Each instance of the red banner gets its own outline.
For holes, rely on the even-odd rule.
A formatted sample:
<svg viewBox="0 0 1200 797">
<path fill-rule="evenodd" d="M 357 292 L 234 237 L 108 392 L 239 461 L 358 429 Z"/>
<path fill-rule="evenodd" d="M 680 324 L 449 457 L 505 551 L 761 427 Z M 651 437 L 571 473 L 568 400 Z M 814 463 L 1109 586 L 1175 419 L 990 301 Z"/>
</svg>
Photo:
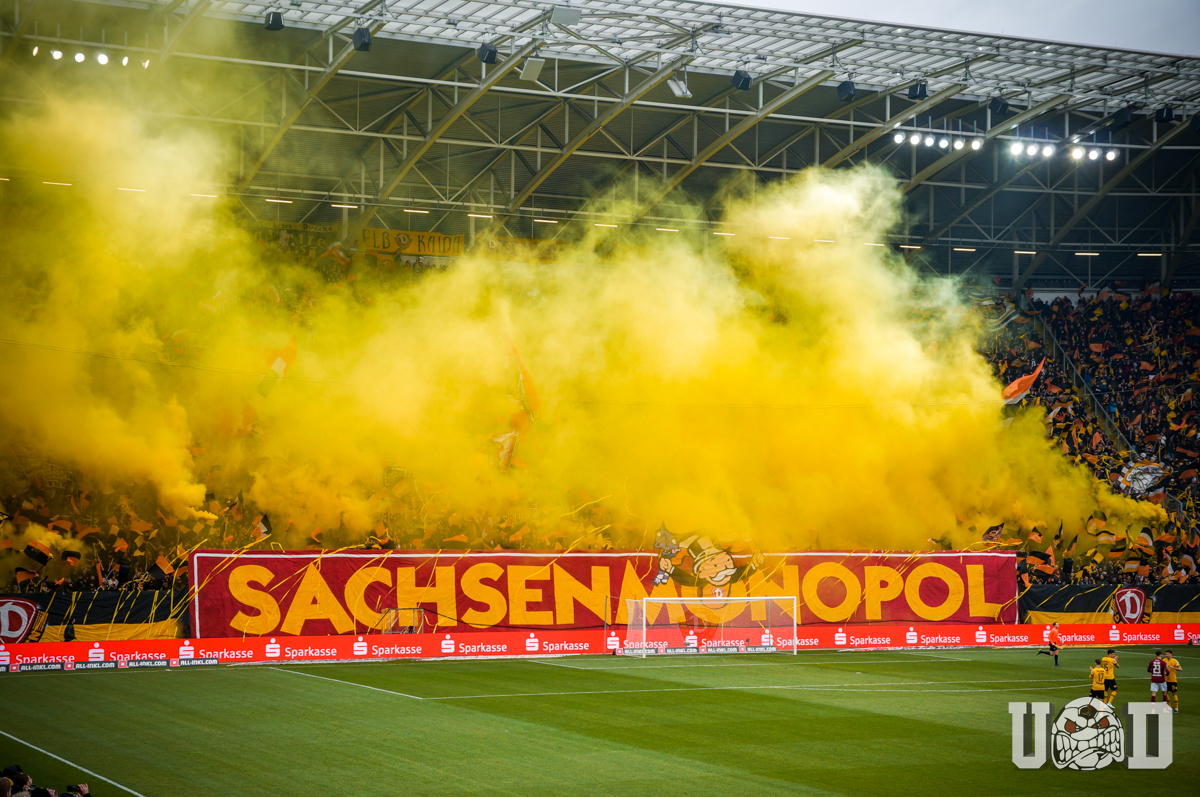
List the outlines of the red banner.
<svg viewBox="0 0 1200 797">
<path fill-rule="evenodd" d="M 52 670 L 128 669 L 224 664 L 339 661 L 377 661 L 417 658 L 468 658 L 613 653 L 625 653 L 625 630 L 497 631 L 461 633 L 232 638 L 0 644 L 0 674 Z M 1047 641 L 1049 625 L 1005 625 L 917 624 L 897 626 L 817 626 L 797 629 L 797 650 L 912 649 L 1042 646 Z M 1200 624 L 1060 625 L 1060 645 L 1102 647 L 1112 644 L 1152 644 L 1166 647 L 1200 643 Z M 770 645 L 784 653 L 792 651 L 792 627 L 770 629 Z M 696 643 L 694 653 L 710 653 L 702 638 Z M 756 635 L 748 643 L 758 645 L 765 642 Z M 668 648 L 651 640 L 650 648 Z"/>
<path fill-rule="evenodd" d="M 931 622 L 968 623 L 1017 622 L 1015 555 L 1008 553 L 874 553 L 818 552 L 780 554 L 763 557 L 736 556 L 715 548 L 700 550 L 693 546 L 669 559 L 656 552 L 626 552 L 268 551 L 196 551 L 191 556 L 191 572 L 198 591 L 192 607 L 192 633 L 209 637 L 333 635 L 379 631 L 388 621 L 388 610 L 400 610 L 400 624 L 430 630 L 459 632 L 497 628 L 584 629 L 626 624 L 629 598 L 703 596 L 705 608 L 720 608 L 723 621 L 732 614 L 720 599 L 750 596 L 789 598 L 776 604 L 789 614 L 795 596 L 802 625 Z M 747 605 L 746 612 L 762 612 L 762 605 Z"/>
</svg>

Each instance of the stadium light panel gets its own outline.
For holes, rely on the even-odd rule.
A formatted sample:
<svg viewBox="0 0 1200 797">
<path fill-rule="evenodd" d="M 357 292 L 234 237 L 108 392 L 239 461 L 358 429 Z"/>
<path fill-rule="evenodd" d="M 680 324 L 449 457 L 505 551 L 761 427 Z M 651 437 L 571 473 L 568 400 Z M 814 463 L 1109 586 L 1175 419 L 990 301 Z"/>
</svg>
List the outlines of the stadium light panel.
<svg viewBox="0 0 1200 797">
<path fill-rule="evenodd" d="M 331 207 L 337 208 L 350 209 L 357 209 L 358 207 L 357 205 L 349 204 L 335 204 L 331 203 Z"/>
<path fill-rule="evenodd" d="M 265 201 L 269 203 L 291 204 L 294 202 L 291 200 L 280 199 L 274 198 L 266 198 Z"/>
<path fill-rule="evenodd" d="M 1041 153 L 1043 157 L 1050 157 L 1054 155 L 1057 149 L 1052 145 L 1044 145 L 1042 148 Z"/>
<path fill-rule="evenodd" d="M 776 236 L 768 236 L 769 239 L 778 240 L 790 240 L 790 237 Z"/>
<path fill-rule="evenodd" d="M 679 230 L 674 228 L 656 228 L 657 231 L 676 232 L 680 231 Z"/>
<path fill-rule="evenodd" d="M 921 140 L 921 136 L 917 133 L 913 133 L 910 137 L 909 142 L 914 146 L 919 144 Z"/>
<path fill-rule="evenodd" d="M 39 46 L 35 45 L 32 49 L 32 54 L 33 56 L 37 56 L 39 51 Z"/>
<path fill-rule="evenodd" d="M 468 217 L 477 218 L 484 218 L 489 219 L 493 218 L 493 215 L 483 214 L 467 213 Z"/>
<path fill-rule="evenodd" d="M 1093 257 L 1099 256 L 1099 253 L 1095 252 L 1076 252 L 1074 256 Z"/>
<path fill-rule="evenodd" d="M 557 220 L 553 220 L 545 219 L 534 218 L 532 221 L 536 223 L 553 224 L 557 224 L 558 222 Z"/>
<path fill-rule="evenodd" d="M 1071 154 L 1072 158 L 1076 160 L 1082 160 L 1085 156 L 1085 150 L 1081 147 L 1076 146 L 1072 149 Z"/>
<path fill-rule="evenodd" d="M 1137 253 L 1137 256 L 1142 257 L 1156 257 L 1154 258 L 1163 257 L 1162 253 Z"/>
<path fill-rule="evenodd" d="M 520 79 L 526 81 L 533 82 L 537 81 L 546 62 L 545 59 L 537 57 L 527 57 L 519 75 Z"/>
<path fill-rule="evenodd" d="M 956 138 L 953 143 L 953 148 L 956 150 L 960 150 L 964 148 L 965 142 L 960 138 Z"/>
<path fill-rule="evenodd" d="M 828 239 L 814 239 L 813 238 L 814 242 L 829 243 L 836 243 L 836 241 Z"/>
<path fill-rule="evenodd" d="M 595 223 L 594 226 L 599 227 L 612 228 L 616 228 L 619 226 L 615 224 L 601 223 Z"/>
<path fill-rule="evenodd" d="M 51 55 L 53 60 L 60 60 L 63 55 L 62 51 L 56 49 L 51 51 Z"/>
<path fill-rule="evenodd" d="M 949 138 L 943 137 L 938 140 L 938 147 L 942 149 L 947 149 L 950 144 Z"/>
<path fill-rule="evenodd" d="M 895 144 L 902 144 L 905 139 L 905 135 L 901 132 L 896 132 L 893 136 L 893 140 Z"/>
<path fill-rule="evenodd" d="M 686 83 L 676 78 L 670 78 L 666 82 L 673 95 L 678 98 L 690 98 L 693 96 Z"/>
<path fill-rule="evenodd" d="M 141 64 L 145 70 L 148 68 L 150 64 L 150 60 L 146 59 L 141 62 Z"/>
<path fill-rule="evenodd" d="M 921 246 L 917 245 L 905 245 L 901 244 L 903 245 L 899 245 L 899 248 L 906 249 L 910 249 L 914 250 L 921 249 Z"/>
<path fill-rule="evenodd" d="M 97 62 L 101 65 L 107 65 L 109 58 L 105 53 L 99 53 L 96 57 Z"/>
<path fill-rule="evenodd" d="M 1119 152 L 1115 149 L 1109 149 L 1105 154 L 1106 160 L 1113 161 L 1117 159 Z"/>
<path fill-rule="evenodd" d="M 193 197 L 206 198 L 217 198 L 217 195 L 201 194 L 196 193 L 192 193 L 189 195 Z"/>
<path fill-rule="evenodd" d="M 61 182 L 43 181 L 43 184 L 47 185 L 60 186 L 66 186 L 68 187 L 74 184 Z"/>
<path fill-rule="evenodd" d="M 925 146 L 930 147 L 934 146 L 935 140 L 932 135 L 927 135 L 924 139 Z"/>
<path fill-rule="evenodd" d="M 1035 144 L 1029 144 L 1026 148 L 1026 153 L 1031 156 L 1036 155 L 1039 150 L 1038 146 Z"/>
<path fill-rule="evenodd" d="M 1022 250 L 1016 250 L 1014 254 L 1021 255 L 1036 255 L 1036 251 Z"/>
<path fill-rule="evenodd" d="M 566 7 L 562 6 L 556 6 L 551 10 L 550 23 L 555 25 L 570 26 L 579 24 L 582 18 L 583 10 L 579 8 Z"/>
<path fill-rule="evenodd" d="M 408 213 L 423 214 L 427 214 L 430 212 L 427 210 L 406 208 L 405 207 L 404 212 Z"/>
<path fill-rule="evenodd" d="M 729 236 L 731 237 L 736 235 L 737 234 L 726 232 L 714 232 L 713 235 L 725 236 Z"/>
<path fill-rule="evenodd" d="M 1020 155 L 1024 150 L 1023 145 L 1019 141 L 1011 144 L 1010 149 L 1011 154 L 1016 155 Z"/>
<path fill-rule="evenodd" d="M 142 193 L 146 192 L 146 189 L 131 188 L 123 187 L 118 187 L 118 191 L 135 192 L 142 192 Z"/>
<path fill-rule="evenodd" d="M 976 138 L 972 140 L 970 145 L 971 149 L 977 151 L 982 148 L 983 143 L 981 139 Z"/>
<path fill-rule="evenodd" d="M 1100 150 L 1093 148 L 1088 152 L 1088 156 L 1089 160 L 1097 160 L 1100 156 Z"/>
<path fill-rule="evenodd" d="M 81 52 L 77 52 L 74 57 L 75 63 L 81 63 L 85 60 L 86 56 Z"/>
<path fill-rule="evenodd" d="M 961 252 L 976 252 L 976 248 L 956 247 L 952 251 Z"/>
<path fill-rule="evenodd" d="M 126 57 L 123 57 L 121 62 L 122 66 L 127 66 L 129 61 L 129 60 L 128 56 L 124 56 Z"/>
</svg>

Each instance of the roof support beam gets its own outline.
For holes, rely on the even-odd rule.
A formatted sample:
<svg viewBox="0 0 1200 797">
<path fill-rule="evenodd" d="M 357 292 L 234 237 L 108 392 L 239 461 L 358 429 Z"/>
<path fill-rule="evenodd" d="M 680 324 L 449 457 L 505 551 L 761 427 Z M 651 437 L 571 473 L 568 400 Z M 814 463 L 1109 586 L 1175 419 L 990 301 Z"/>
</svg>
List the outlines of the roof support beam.
<svg viewBox="0 0 1200 797">
<path fill-rule="evenodd" d="M 1021 288 L 1049 255 L 1050 251 L 1059 246 L 1070 232 L 1115 188 L 1163 147 L 1188 130 L 1188 124 L 1182 122 L 1162 136 L 1150 146 L 1142 150 L 1111 178 L 1074 213 L 1059 229 L 1052 238 L 1047 247 L 1034 256 L 1030 264 L 1014 283 L 1013 288 Z"/>
<path fill-rule="evenodd" d="M 670 175 L 638 212 L 634 220 L 640 219 L 655 205 L 664 198 L 688 176 L 718 152 L 775 111 L 829 79 L 836 73 L 831 70 L 822 70 L 783 92 L 762 105 L 755 114 L 744 118 L 697 154 L 688 164 L 682 166 Z"/>
<path fill-rule="evenodd" d="M 827 168 L 835 167 L 872 143 L 886 135 L 903 122 L 929 110 L 965 89 L 967 85 L 955 83 L 949 86 L 889 118 L 883 125 L 873 128 L 832 156 L 823 165 Z"/>
<path fill-rule="evenodd" d="M 0 65 L 6 64 L 12 57 L 29 28 L 31 23 L 43 0 L 34 0 L 20 20 L 14 20 L 15 26 L 12 38 L 8 46 L 0 56 Z"/>
<path fill-rule="evenodd" d="M 380 201 L 384 201 L 437 141 L 468 110 L 536 48 L 541 40 L 534 38 L 516 50 L 503 61 L 493 66 L 480 83 L 447 112 L 422 140 L 408 150 L 408 154 L 380 191 Z M 350 237 L 354 239 L 376 214 L 378 206 L 373 204 L 361 215 Z"/>
<path fill-rule="evenodd" d="M 957 224 L 1018 179 L 1031 171 L 1039 164 L 1035 161 L 1028 164 L 1004 180 L 996 183 L 982 193 L 976 200 L 965 207 L 956 215 L 935 231 L 928 234 L 921 241 L 922 246 L 933 244 L 943 235 L 950 231 Z"/>
<path fill-rule="evenodd" d="M 298 102 L 294 104 L 291 110 L 281 123 L 274 134 L 264 147 L 255 161 L 242 176 L 237 185 L 239 191 L 244 191 L 252 179 L 262 167 L 287 132 L 298 119 L 303 111 L 356 52 L 352 44 L 347 44 L 335 57 L 331 64 L 313 81 Z M 382 28 L 382 23 L 375 23 L 371 29 L 372 35 Z"/>
<path fill-rule="evenodd" d="M 825 115 L 827 119 L 838 119 L 846 116 L 851 112 L 883 98 L 889 94 L 896 94 L 926 80 L 943 76 L 994 59 L 995 54 L 985 54 L 949 68 L 923 74 L 919 80 L 910 80 L 892 87 L 868 94 L 842 106 Z"/>
<path fill-rule="evenodd" d="M 1070 99 L 1070 94 L 1060 94 L 1029 108 L 1023 112 L 994 125 L 983 137 L 985 142 L 990 141 L 1011 130 L 1051 110 L 1058 105 Z M 907 193 L 926 181 L 935 177 L 959 160 L 974 151 L 966 148 L 948 153 L 929 166 L 919 172 L 907 183 L 902 186 L 902 192 Z"/>
<path fill-rule="evenodd" d="M 675 59 L 648 77 L 622 97 L 620 102 L 612 104 L 602 113 L 597 116 L 579 133 L 563 145 L 561 152 L 551 158 L 514 196 L 507 209 L 508 213 L 516 212 L 520 207 L 553 172 L 593 136 L 627 109 L 636 101 L 667 79 L 676 71 L 692 59 L 689 55 Z"/>
<path fill-rule="evenodd" d="M 1182 230 L 1177 246 L 1177 250 L 1171 257 L 1165 277 L 1162 283 L 1162 288 L 1169 288 L 1176 273 L 1182 264 L 1186 252 L 1186 248 L 1197 226 L 1200 222 L 1200 200 L 1196 200 L 1192 213 Z"/>
<path fill-rule="evenodd" d="M 212 4 L 212 0 L 198 0 L 188 12 L 173 33 L 169 35 L 167 42 L 159 58 L 160 62 L 168 59 L 173 52 L 180 38 L 208 9 Z"/>
</svg>

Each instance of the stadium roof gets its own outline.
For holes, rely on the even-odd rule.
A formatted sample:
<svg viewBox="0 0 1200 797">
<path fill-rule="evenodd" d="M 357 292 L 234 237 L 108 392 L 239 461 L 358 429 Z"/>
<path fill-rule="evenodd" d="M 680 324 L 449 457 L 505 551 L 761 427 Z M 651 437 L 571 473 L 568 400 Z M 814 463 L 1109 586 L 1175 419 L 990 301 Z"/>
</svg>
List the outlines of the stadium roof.
<svg viewBox="0 0 1200 797">
<path fill-rule="evenodd" d="M 0 103 L 42 102 L 32 77 L 31 45 L 124 50 L 151 63 L 145 79 L 167 92 L 142 93 L 141 113 L 237 131 L 243 153 L 239 180 L 220 189 L 241 196 L 248 213 L 270 212 L 314 221 L 341 217 L 328 203 L 355 203 L 376 223 L 466 231 L 469 211 L 493 216 L 516 236 L 546 235 L 530 219 L 550 215 L 562 222 L 594 220 L 595 196 L 610 185 L 633 180 L 643 207 L 621 223 L 719 224 L 714 200 L 731 175 L 748 171 L 770 181 L 813 165 L 842 166 L 866 160 L 890 166 L 901 180 L 912 212 L 906 242 L 927 246 L 934 270 L 952 268 L 933 255 L 939 246 L 989 253 L 981 267 L 1008 275 L 1013 248 L 1036 249 L 1044 260 L 1019 283 L 1049 279 L 1044 264 L 1066 283 L 1082 281 L 1071 248 L 1099 249 L 1119 272 L 1148 265 L 1135 256 L 1150 247 L 1169 254 L 1182 278 L 1200 249 L 1188 243 L 1196 224 L 1196 166 L 1200 137 L 1185 123 L 1200 107 L 1200 59 L 675 0 L 628 2 L 332 2 L 106 1 L 33 0 L 3 35 L 4 61 L 13 64 Z M 354 52 L 348 36 L 362 24 L 375 34 L 371 52 Z M 498 64 L 483 69 L 472 51 L 485 42 L 498 46 Z M 1014 141 L 1055 149 L 1053 157 L 1008 154 Z M 269 9 L 282 10 L 287 28 L 275 34 L 262 30 Z M 530 56 L 547 60 L 536 81 L 519 77 Z M 1076 144 L 1114 157 L 1076 161 L 1067 153 Z M 736 69 L 751 73 L 750 90 L 735 91 L 728 78 Z M 267 194 L 293 197 L 295 206 L 263 208 Z M 892 141 L 898 127 L 923 139 L 919 147 Z M 851 79 L 854 99 L 842 102 L 833 88 Z M 406 207 L 431 210 L 428 220 L 399 212 Z M 686 84 L 690 97 L 667 88 L 671 78 Z M 954 150 L 952 137 L 982 145 Z M 1008 113 L 995 113 L 994 97 L 1009 103 Z M 686 196 L 701 212 L 671 204 Z M 1154 119 L 1169 106 L 1174 121 Z"/>
</svg>

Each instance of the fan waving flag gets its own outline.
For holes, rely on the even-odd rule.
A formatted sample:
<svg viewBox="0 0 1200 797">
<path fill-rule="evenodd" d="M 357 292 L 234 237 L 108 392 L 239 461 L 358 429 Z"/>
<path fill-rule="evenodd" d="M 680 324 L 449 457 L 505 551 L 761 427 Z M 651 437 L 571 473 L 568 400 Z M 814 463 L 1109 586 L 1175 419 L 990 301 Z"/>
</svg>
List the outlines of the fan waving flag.
<svg viewBox="0 0 1200 797">
<path fill-rule="evenodd" d="M 1008 405 L 1019 403 L 1022 399 L 1023 400 L 1041 372 L 1045 362 L 1044 357 L 1033 373 L 1019 378 L 1014 381 L 1002 390 L 1002 397 Z"/>
<path fill-rule="evenodd" d="M 994 542 L 999 540 L 1004 528 L 1004 522 L 996 526 L 990 527 L 982 534 L 982 541 L 987 542 Z"/>
</svg>

